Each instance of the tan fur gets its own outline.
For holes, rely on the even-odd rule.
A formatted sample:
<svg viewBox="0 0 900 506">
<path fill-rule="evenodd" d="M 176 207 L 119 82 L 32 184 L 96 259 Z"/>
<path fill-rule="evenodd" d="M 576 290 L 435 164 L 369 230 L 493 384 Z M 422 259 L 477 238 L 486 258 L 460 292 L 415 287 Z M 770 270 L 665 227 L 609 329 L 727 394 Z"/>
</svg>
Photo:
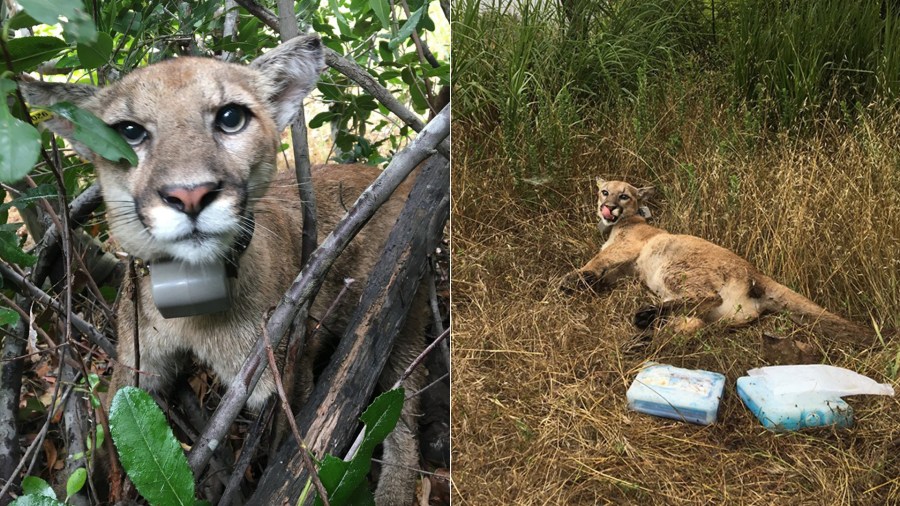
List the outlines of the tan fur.
<svg viewBox="0 0 900 506">
<path fill-rule="evenodd" d="M 224 256 L 246 220 L 241 217 L 242 205 L 254 210 L 255 228 L 252 240 L 240 259 L 232 309 L 222 313 L 165 320 L 153 305 L 149 277 L 140 278 L 137 324 L 134 319 L 130 280 L 124 285 L 118 313 L 118 359 L 110 392 L 131 381 L 135 362 L 133 336 L 137 326 L 140 336 L 140 386 L 164 391 L 189 364 L 189 354 L 208 365 L 226 385 L 233 379 L 258 337 L 266 312 L 275 306 L 299 271 L 302 218 L 294 176 L 274 176 L 280 131 L 291 121 L 324 65 L 317 37 L 300 37 L 273 50 L 247 67 L 210 59 L 179 58 L 137 70 L 115 84 L 101 89 L 43 84 L 24 85 L 33 105 L 73 100 L 112 126 L 127 120 L 145 127 L 149 138 L 134 148 L 141 161 L 133 168 L 103 160 L 76 143 L 76 147 L 95 163 L 106 201 L 111 232 L 128 252 L 149 262 L 167 256 L 198 264 Z M 359 233 L 331 270 L 309 314 L 317 320 L 323 317 L 348 276 L 357 281 L 323 326 L 325 335 L 340 335 L 358 301 L 367 276 L 381 252 L 405 200 L 402 188 Z M 385 466 L 376 495 L 378 504 L 409 504 L 413 501 L 418 456 L 415 397 L 404 406 L 403 419 L 386 444 L 385 460 L 393 465 Z M 317 198 L 320 241 L 330 231 L 380 171 L 364 165 L 315 166 L 312 175 Z M 206 225 L 221 232 L 212 239 L 184 240 L 166 237 L 167 219 L 175 216 L 161 197 L 165 185 L 190 188 L 209 183 L 222 187 L 212 204 L 196 217 L 196 228 L 217 201 L 216 221 Z M 379 383 L 389 388 L 422 347 L 423 322 L 415 308 Z M 253 114 L 243 130 L 233 135 L 218 131 L 214 125 L 217 111 L 232 103 L 242 104 Z M 247 403 L 257 409 L 274 393 L 273 375 L 267 370 Z M 300 392 L 310 392 L 311 357 L 304 358 Z M 421 369 L 404 384 L 410 392 L 418 389 L 424 377 Z M 65 134 L 65 123 L 50 126 Z"/>
<path fill-rule="evenodd" d="M 749 324 L 767 312 L 786 311 L 795 321 L 811 325 L 825 337 L 839 341 L 869 342 L 873 335 L 869 330 L 837 316 L 759 272 L 747 261 L 726 249 L 694 236 L 669 234 L 664 230 L 651 226 L 639 212 L 641 201 L 651 194 L 650 188 L 639 189 L 625 182 L 599 180 L 598 217 L 610 233 L 600 252 L 584 266 L 566 276 L 561 287 L 568 290 L 582 287 L 603 288 L 626 276 L 636 276 L 661 299 L 660 304 L 641 310 L 634 319 L 638 326 L 646 328 L 659 316 L 676 313 L 670 324 L 676 331 L 691 332 L 716 321 L 735 326 Z"/>
</svg>

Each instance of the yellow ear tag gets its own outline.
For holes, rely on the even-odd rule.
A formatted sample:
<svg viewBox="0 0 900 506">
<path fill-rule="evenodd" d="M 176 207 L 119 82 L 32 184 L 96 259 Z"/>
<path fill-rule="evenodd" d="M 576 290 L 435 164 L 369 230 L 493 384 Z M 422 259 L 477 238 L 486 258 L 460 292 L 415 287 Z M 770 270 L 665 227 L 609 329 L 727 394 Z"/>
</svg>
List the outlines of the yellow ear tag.
<svg viewBox="0 0 900 506">
<path fill-rule="evenodd" d="M 32 108 L 30 112 L 30 116 L 33 123 L 36 124 L 49 120 L 53 117 L 53 113 L 48 110 L 37 108 Z"/>
</svg>

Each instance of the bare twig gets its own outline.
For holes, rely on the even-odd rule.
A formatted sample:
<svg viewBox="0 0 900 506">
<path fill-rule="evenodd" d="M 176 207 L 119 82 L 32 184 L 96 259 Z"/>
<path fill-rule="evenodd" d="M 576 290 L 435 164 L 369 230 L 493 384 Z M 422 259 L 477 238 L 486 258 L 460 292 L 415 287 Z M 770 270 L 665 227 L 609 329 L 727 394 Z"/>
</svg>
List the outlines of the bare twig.
<svg viewBox="0 0 900 506">
<path fill-rule="evenodd" d="M 0 276 L 13 283 L 23 295 L 44 305 L 51 308 L 59 314 L 65 314 L 66 309 L 56 300 L 51 297 L 14 270 L 4 262 L 0 261 Z M 70 318 L 74 327 L 89 338 L 93 343 L 99 346 L 112 358 L 117 357 L 115 348 L 106 336 L 92 325 L 76 315 L 70 313 Z"/>
<path fill-rule="evenodd" d="M 258 446 L 262 439 L 264 429 L 269 423 L 274 412 L 274 405 L 270 397 L 249 429 L 241 450 L 240 456 L 232 471 L 231 475 L 219 503 L 224 506 L 227 506 L 235 502 L 235 495 L 243 478 L 244 473 L 249 465 Z"/>
<path fill-rule="evenodd" d="M 128 274 L 131 287 L 131 291 L 130 295 L 133 309 L 133 335 L 132 335 L 134 359 L 133 380 L 134 386 L 139 388 L 140 384 L 140 376 L 139 372 L 140 368 L 140 313 L 139 306 L 140 304 L 139 281 L 134 257 L 129 260 L 129 267 Z"/>
<path fill-rule="evenodd" d="M 235 0 L 225 0 L 224 7 L 226 11 L 223 24 L 223 41 L 231 41 L 235 40 L 238 14 L 239 14 Z M 223 51 L 220 58 L 224 61 L 230 61 L 232 58 L 232 53 L 229 51 Z"/>
<path fill-rule="evenodd" d="M 331 505 L 328 500 L 327 493 L 317 474 L 316 468 L 310 456 L 310 452 L 306 444 L 300 434 L 281 380 L 273 350 L 265 326 L 262 329 L 268 361 L 269 367 L 273 374 L 277 393 L 280 399 L 282 409 L 286 416 L 292 432 L 300 450 L 302 460 L 322 501 L 325 506 Z"/>
<path fill-rule="evenodd" d="M 307 131 L 304 108 L 302 101 L 298 109 L 298 114 L 291 126 L 291 135 L 294 155 L 295 169 L 299 195 L 303 211 L 303 222 L 301 260 L 301 267 L 305 265 L 312 253 L 316 249 L 318 237 L 317 233 L 316 200 L 311 178 Z M 300 35 L 298 24 L 294 12 L 294 0 L 278 0 L 278 30 L 283 43 Z"/>
<path fill-rule="evenodd" d="M 400 387 L 401 383 L 410 376 L 415 369 L 419 366 L 433 349 L 439 345 L 444 339 L 448 337 L 450 333 L 450 329 L 447 329 L 439 335 L 430 345 L 425 348 L 407 368 L 392 387 L 394 389 Z"/>
<path fill-rule="evenodd" d="M 426 126 L 404 151 L 397 153 L 390 164 L 360 196 L 347 214 L 311 257 L 307 265 L 294 282 L 273 312 L 267 323 L 267 330 L 273 345 L 277 347 L 289 328 L 299 307 L 311 300 L 334 261 L 356 234 L 401 183 L 432 151 L 449 134 L 450 122 L 450 111 L 448 106 Z M 226 393 L 200 439 L 189 454 L 189 462 L 196 476 L 200 472 L 238 414 L 263 373 L 262 362 L 264 347 L 260 338 Z"/>
</svg>

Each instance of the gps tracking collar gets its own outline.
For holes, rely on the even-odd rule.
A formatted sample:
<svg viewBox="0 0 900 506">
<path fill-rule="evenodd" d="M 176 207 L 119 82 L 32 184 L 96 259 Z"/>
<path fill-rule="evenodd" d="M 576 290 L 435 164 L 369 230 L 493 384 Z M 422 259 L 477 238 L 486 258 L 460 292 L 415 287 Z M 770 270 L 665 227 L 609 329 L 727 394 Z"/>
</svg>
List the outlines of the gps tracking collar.
<svg viewBox="0 0 900 506">
<path fill-rule="evenodd" d="M 181 260 L 167 259 L 149 262 L 149 269 L 152 297 L 155 305 L 164 318 L 178 318 L 226 311 L 231 308 L 233 281 L 228 278 L 237 279 L 240 258 L 250 244 L 255 226 L 252 212 L 248 211 L 243 220 L 244 226 L 232 246 L 225 260 L 207 264 L 191 264 Z"/>
</svg>

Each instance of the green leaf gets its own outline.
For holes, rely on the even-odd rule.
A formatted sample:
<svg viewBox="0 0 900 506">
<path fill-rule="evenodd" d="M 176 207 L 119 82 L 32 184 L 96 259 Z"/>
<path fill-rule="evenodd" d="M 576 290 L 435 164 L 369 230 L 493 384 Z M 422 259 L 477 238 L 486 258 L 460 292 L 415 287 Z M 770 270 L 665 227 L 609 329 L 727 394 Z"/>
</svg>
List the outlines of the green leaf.
<svg viewBox="0 0 900 506">
<path fill-rule="evenodd" d="M 372 10 L 381 22 L 384 29 L 386 30 L 390 29 L 390 6 L 387 0 L 369 0 L 369 3 Z"/>
<path fill-rule="evenodd" d="M 45 108 L 73 123 L 74 127 L 73 138 L 104 158 L 116 162 L 123 159 L 127 160 L 133 167 L 138 164 L 138 157 L 133 150 L 120 135 L 93 114 L 67 102 L 61 102 Z"/>
<path fill-rule="evenodd" d="M 352 33 L 348 23 L 344 15 L 340 12 L 337 0 L 329 0 L 329 5 L 331 10 L 334 15 L 338 25 L 339 30 L 342 36 L 348 37 L 352 37 Z"/>
<path fill-rule="evenodd" d="M 56 496 L 51 486 L 41 478 L 33 476 L 27 476 L 23 478 L 21 486 L 24 495 L 42 496 L 51 498 L 55 500 Z"/>
<path fill-rule="evenodd" d="M 82 467 L 75 470 L 66 482 L 67 501 L 81 490 L 85 483 L 87 477 L 87 473 L 86 469 Z"/>
<path fill-rule="evenodd" d="M 13 117 L 7 108 L 5 95 L 15 87 L 14 83 L 7 79 L 0 79 L 0 182 L 16 182 L 30 171 L 40 152 L 40 134 L 35 128 L 20 120 Z"/>
<path fill-rule="evenodd" d="M 86 69 L 93 69 L 107 64 L 112 53 L 113 47 L 113 41 L 109 34 L 102 32 L 98 33 L 96 41 L 91 43 L 79 43 L 77 47 L 78 58 Z"/>
<path fill-rule="evenodd" d="M 314 117 L 310 121 L 308 127 L 313 129 L 322 127 L 325 123 L 330 121 L 339 115 L 329 111 L 325 111 L 319 113 Z"/>
<path fill-rule="evenodd" d="M 10 17 L 8 28 L 11 30 L 17 30 L 32 27 L 41 23 L 33 18 L 33 17 L 23 10 L 21 10 L 11 18 Z"/>
<path fill-rule="evenodd" d="M 59 55 L 63 50 L 68 48 L 68 45 L 62 40 L 56 37 L 42 36 L 37 36 L 33 37 L 24 37 L 12 39 L 7 42 L 7 46 L 12 62 L 12 72 L 16 73 L 34 70 L 39 65 L 44 62 L 52 59 Z"/>
<path fill-rule="evenodd" d="M 120 14 L 112 25 L 112 29 L 116 32 L 123 34 L 140 32 L 142 28 L 142 13 L 128 9 Z"/>
<path fill-rule="evenodd" d="M 142 390 L 129 386 L 119 390 L 112 401 L 109 420 L 110 432 L 125 470 L 139 492 L 151 505 L 191 505 L 195 504 L 193 475 L 181 447 L 166 422 L 166 417 L 150 396 Z"/>
<path fill-rule="evenodd" d="M 78 11 L 82 6 L 80 0 L 22 0 L 18 2 L 24 10 L 37 20 L 44 24 L 53 25 L 59 22 L 60 16 L 64 16 L 69 19 L 76 17 Z"/>
<path fill-rule="evenodd" d="M 376 446 L 381 443 L 394 428 L 399 420 L 403 405 L 405 394 L 401 387 L 384 393 L 376 398 L 360 418 L 365 424 L 365 434 L 356 455 L 348 462 L 327 454 L 322 462 L 318 474 L 328 494 L 329 502 L 333 504 L 358 504 L 350 500 L 358 497 L 360 487 L 366 480 L 366 476 L 370 470 L 372 454 Z M 324 504 L 318 496 L 315 502 L 317 506 Z"/>
<path fill-rule="evenodd" d="M 64 25 L 64 30 L 67 40 L 74 40 L 80 43 L 89 42 L 96 40 L 96 31 L 93 20 L 84 10 L 81 0 L 24 0 L 19 2 L 25 11 L 38 21 L 50 25 L 54 25 L 58 23 L 61 17 L 65 17 L 67 21 Z"/>
<path fill-rule="evenodd" d="M 395 49 L 402 43 L 409 39 L 412 33 L 418 25 L 423 13 L 427 7 L 427 3 L 411 14 L 407 20 L 399 30 L 396 36 L 392 38 L 389 44 L 391 49 Z"/>
<path fill-rule="evenodd" d="M 11 309 L 4 307 L 0 306 L 0 325 L 12 325 L 17 323 L 19 319 L 19 314 L 15 311 Z M 34 477 L 25 477 L 27 478 L 32 478 Z M 35 478 L 39 480 L 41 478 Z M 23 485 L 24 488 L 24 482 Z"/>
<path fill-rule="evenodd" d="M 65 506 L 64 503 L 60 502 L 54 498 L 52 498 L 40 495 L 25 495 L 10 503 L 10 506 Z"/>
<path fill-rule="evenodd" d="M 29 172 L 37 159 L 40 152 L 40 135 L 35 128 L 7 114 L 0 113 L 0 182 L 14 182 L 19 180 Z"/>
<path fill-rule="evenodd" d="M 94 23 L 90 17 L 80 12 L 78 16 L 73 18 L 69 18 L 68 22 L 64 24 L 64 36 L 66 40 L 70 42 L 87 43 L 91 43 L 97 40 L 98 33 Z"/>
<path fill-rule="evenodd" d="M 0 212 L 5 211 L 12 207 L 16 207 L 20 211 L 29 207 L 42 198 L 53 198 L 57 196 L 57 191 L 55 186 L 50 184 L 42 184 L 35 187 L 26 189 L 21 195 L 11 200 L 0 205 Z"/>
<path fill-rule="evenodd" d="M 14 231 L 2 230 L 0 233 L 0 258 L 19 265 L 26 266 L 32 266 L 36 261 L 36 257 L 24 252 L 19 245 L 19 238 Z"/>
<path fill-rule="evenodd" d="M 425 86 L 423 81 L 408 67 L 402 70 L 401 75 L 403 80 L 409 87 L 409 91 L 413 104 L 415 110 L 420 112 L 428 109 L 428 102 L 422 90 L 423 90 Z"/>
</svg>

